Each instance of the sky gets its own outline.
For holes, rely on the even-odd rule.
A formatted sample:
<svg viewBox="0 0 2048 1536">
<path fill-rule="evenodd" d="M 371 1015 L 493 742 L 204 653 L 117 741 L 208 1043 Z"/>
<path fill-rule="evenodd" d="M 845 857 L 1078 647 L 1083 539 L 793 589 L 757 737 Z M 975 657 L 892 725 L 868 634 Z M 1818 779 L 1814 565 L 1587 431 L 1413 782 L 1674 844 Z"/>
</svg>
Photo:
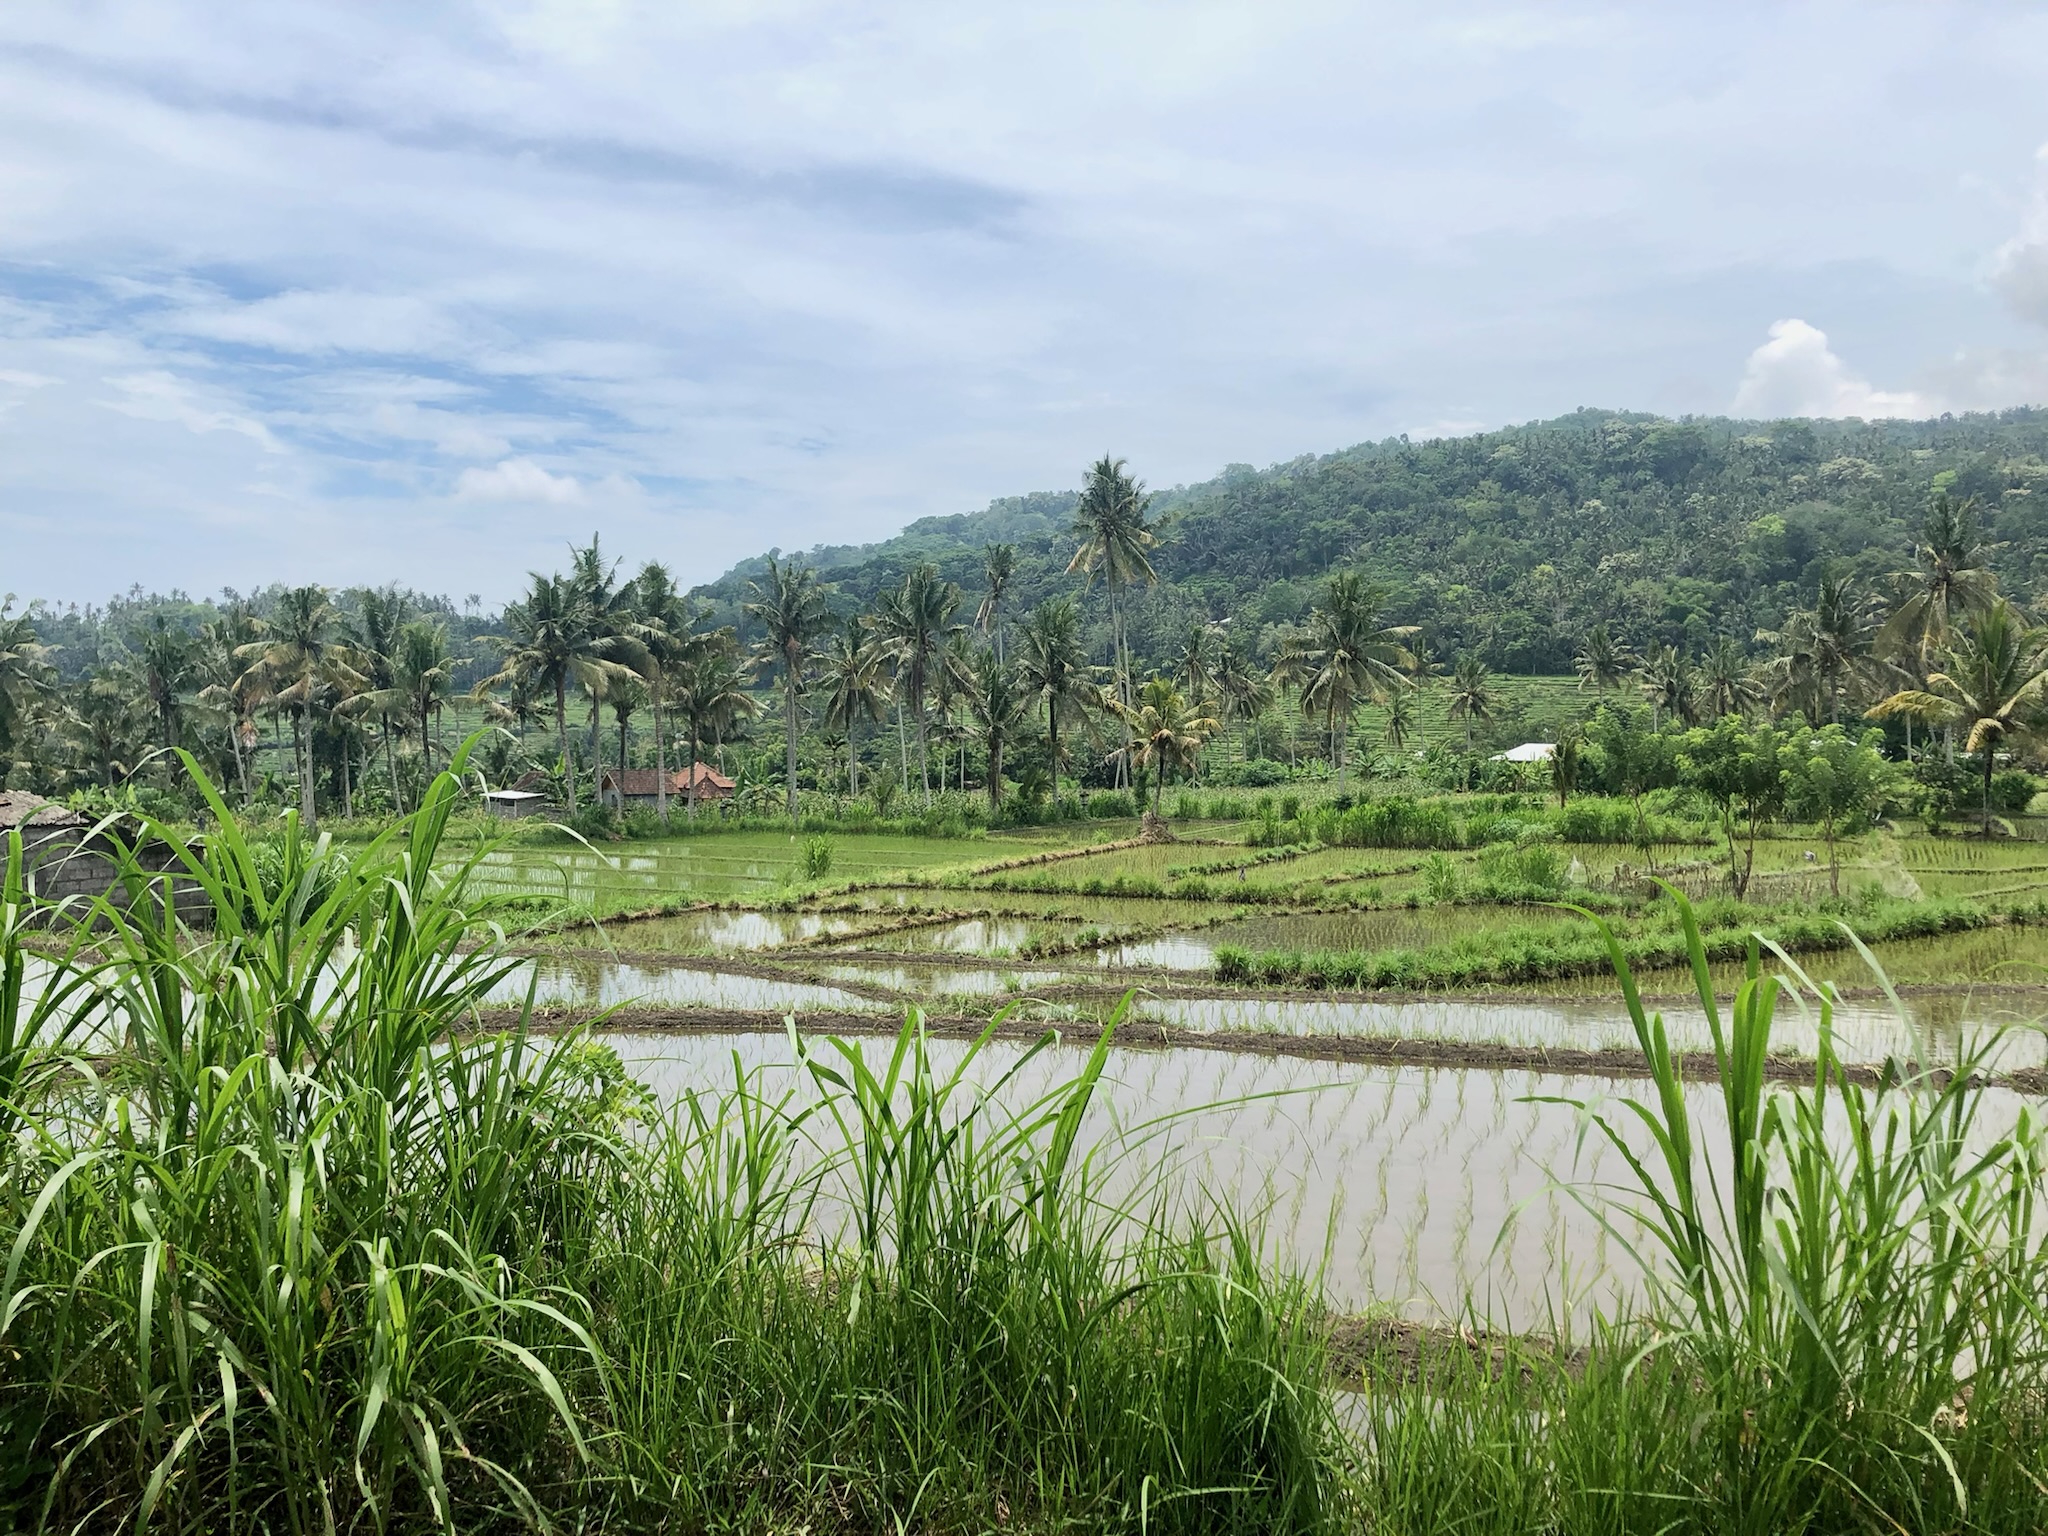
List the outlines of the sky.
<svg viewBox="0 0 2048 1536">
<path fill-rule="evenodd" d="M 1598 406 L 1682 413 L 1904 416 L 2048 402 L 2048 10 L 2034 5 L 1201 3 L 834 3 L 830 0 L 350 0 L 10 0 L 0 8 L 0 593 L 82 603 L 120 591 L 397 582 L 494 607 L 594 531 L 630 562 L 657 557 L 694 584 L 757 552 L 884 538 L 915 518 L 1076 484 L 1087 461 L 1111 451 L 1160 487 L 1390 435 L 1442 436 Z"/>
</svg>

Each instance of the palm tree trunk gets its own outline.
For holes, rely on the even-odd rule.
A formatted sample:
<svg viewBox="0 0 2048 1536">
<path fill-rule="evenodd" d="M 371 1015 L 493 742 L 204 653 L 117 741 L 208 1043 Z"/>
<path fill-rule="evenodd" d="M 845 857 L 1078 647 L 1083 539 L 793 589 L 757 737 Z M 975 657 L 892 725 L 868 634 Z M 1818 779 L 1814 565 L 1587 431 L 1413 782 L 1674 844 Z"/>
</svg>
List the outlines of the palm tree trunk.
<svg viewBox="0 0 2048 1536">
<path fill-rule="evenodd" d="M 1982 779 L 1981 822 L 1981 835 L 1987 839 L 1991 836 L 1991 790 L 1995 756 L 1988 739 L 1984 749 L 1984 765 Z"/>
<path fill-rule="evenodd" d="M 391 790 L 394 813 L 403 815 L 404 808 L 395 766 L 395 752 L 393 747 L 389 716 L 382 721 L 381 730 L 387 761 L 387 773 Z"/>
<path fill-rule="evenodd" d="M 352 797 L 352 749 L 345 741 L 341 765 L 344 808 L 344 819 L 353 820 Z"/>
<path fill-rule="evenodd" d="M 902 792 L 907 796 L 909 791 L 908 774 L 908 758 L 907 739 L 903 701 L 899 696 L 895 702 L 901 764 Z"/>
<path fill-rule="evenodd" d="M 796 774 L 796 740 L 798 705 L 795 667 L 786 661 L 785 668 L 785 769 L 787 810 L 793 823 L 797 818 L 798 812 Z"/>
<path fill-rule="evenodd" d="M 667 817 L 667 779 L 664 747 L 662 701 L 660 688 L 658 682 L 652 693 L 653 724 L 657 765 L 657 815 L 665 824 Z"/>
<path fill-rule="evenodd" d="M 848 718 L 848 744 L 849 794 L 850 798 L 858 795 L 858 762 L 857 743 L 852 716 Z"/>
<path fill-rule="evenodd" d="M 317 801 L 313 775 L 313 759 L 310 724 L 302 710 L 294 714 L 294 738 L 301 765 L 300 778 L 300 795 L 302 820 L 305 827 L 311 829 L 317 826 Z"/>
<path fill-rule="evenodd" d="M 689 821 L 694 823 L 697 800 L 697 758 L 700 740 L 700 719 L 693 709 L 689 718 L 689 735 L 690 755 L 686 783 L 686 814 Z"/>
<path fill-rule="evenodd" d="M 576 811 L 578 798 L 575 770 L 569 748 L 566 724 L 566 676 L 557 676 L 556 683 L 558 742 L 563 764 L 568 805 L 567 809 L 573 815 Z"/>
<path fill-rule="evenodd" d="M 1058 799 L 1059 765 L 1057 714 L 1057 701 L 1048 700 L 1048 723 L 1049 762 L 1053 788 L 1053 797 L 1056 803 Z"/>
</svg>

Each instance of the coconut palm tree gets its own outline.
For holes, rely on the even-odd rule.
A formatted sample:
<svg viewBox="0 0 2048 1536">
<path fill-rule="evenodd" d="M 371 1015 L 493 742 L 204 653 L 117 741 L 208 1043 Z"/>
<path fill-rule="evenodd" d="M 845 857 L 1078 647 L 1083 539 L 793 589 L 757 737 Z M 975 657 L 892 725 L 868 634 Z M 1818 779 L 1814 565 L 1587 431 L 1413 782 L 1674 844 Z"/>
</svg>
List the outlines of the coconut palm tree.
<svg viewBox="0 0 2048 1536">
<path fill-rule="evenodd" d="M 948 649 L 949 642 L 963 630 L 953 619 L 962 598 L 957 586 L 943 579 L 932 563 L 914 565 L 900 588 L 884 593 L 870 619 L 881 652 L 894 668 L 901 702 L 908 708 L 916 730 L 926 805 L 932 794 L 926 702 L 929 689 L 940 672 L 946 674 L 950 683 L 959 681 L 960 653 Z"/>
<path fill-rule="evenodd" d="M 648 685 L 637 675 L 611 682 L 605 699 L 612 712 L 619 734 L 618 770 L 620 795 L 624 796 L 624 778 L 629 762 L 629 727 L 631 718 L 649 701 Z"/>
<path fill-rule="evenodd" d="M 52 694 L 53 681 L 48 659 L 52 649 L 41 643 L 33 620 L 26 614 L 12 613 L 13 593 L 0 598 L 0 783 L 4 779 L 18 743 L 23 739 L 33 706 Z"/>
<path fill-rule="evenodd" d="M 889 695 L 879 651 L 862 623 L 854 617 L 828 639 L 821 652 L 819 688 L 823 709 L 823 722 L 827 730 L 844 733 L 848 743 L 848 795 L 859 795 L 858 724 L 863 717 L 878 725 L 883 718 Z"/>
<path fill-rule="evenodd" d="M 1491 669 L 1472 651 L 1460 656 L 1453 669 L 1448 704 L 1449 719 L 1465 721 L 1467 754 L 1474 750 L 1475 724 L 1491 720 L 1499 704 L 1498 696 L 1493 690 Z"/>
<path fill-rule="evenodd" d="M 1003 651 L 1000 607 L 1016 569 L 1016 552 L 1013 544 L 993 543 L 983 549 L 984 592 L 976 612 L 975 625 L 990 643 L 998 660 L 1002 658 Z"/>
<path fill-rule="evenodd" d="M 166 616 L 160 612 L 151 614 L 135 646 L 137 673 L 145 702 L 157 722 L 158 744 L 169 750 L 180 744 L 180 695 L 192 680 L 191 644 L 187 636 L 171 626 Z"/>
<path fill-rule="evenodd" d="M 771 674 L 779 668 L 783 681 L 785 745 L 785 790 L 788 815 L 794 821 L 798 813 L 796 766 L 799 703 L 808 666 L 812 658 L 811 641 L 831 620 L 814 570 L 769 556 L 765 577 L 751 585 L 756 596 L 743 611 L 765 631 L 755 650 L 755 666 Z"/>
<path fill-rule="evenodd" d="M 284 590 L 270 618 L 263 623 L 263 637 L 240 648 L 237 658 L 262 671 L 272 696 L 292 716 L 302 818 L 309 828 L 318 824 L 312 748 L 312 718 L 323 686 L 341 680 L 359 688 L 365 680 L 356 668 L 353 649 L 336 637 L 339 616 L 322 586 L 308 585 Z"/>
<path fill-rule="evenodd" d="M 1139 692 L 1135 705 L 1123 706 L 1105 689 L 1105 704 L 1123 719 L 1130 732 L 1130 744 L 1126 749 L 1136 769 L 1150 769 L 1153 777 L 1153 815 L 1159 814 L 1165 778 L 1170 771 L 1179 770 L 1191 773 L 1197 764 L 1202 747 L 1219 725 L 1202 704 L 1190 704 L 1169 680 L 1154 677 Z"/>
<path fill-rule="evenodd" d="M 234 603 L 218 619 L 201 623 L 192 655 L 193 677 L 200 685 L 195 702 L 225 729 L 244 806 L 252 797 L 248 758 L 258 738 L 253 717 L 263 695 L 263 687 L 243 683 L 245 670 L 236 657 L 240 648 L 258 639 L 257 627 L 247 607 Z"/>
<path fill-rule="evenodd" d="M 1765 667 L 1765 679 L 1777 711 L 1797 709 L 1814 725 L 1839 722 L 1844 697 L 1858 691 L 1862 683 L 1873 675 L 1871 606 L 1848 578 L 1822 577 L 1813 608 L 1793 611 L 1778 631 L 1759 631 L 1758 640 L 1773 646 L 1777 653 Z"/>
<path fill-rule="evenodd" d="M 1382 727 L 1382 739 L 1391 750 L 1399 752 L 1405 749 L 1416 728 L 1415 690 L 1411 688 L 1391 692 L 1385 703 L 1386 715 Z"/>
<path fill-rule="evenodd" d="M 998 659 L 990 649 L 974 659 L 971 684 L 966 693 L 967 708 L 977 726 L 986 757 L 986 787 L 992 816 L 1002 809 L 1004 753 L 1009 742 L 1024 728 L 1033 696 L 1015 667 Z"/>
<path fill-rule="evenodd" d="M 1983 547 L 1979 541 L 1974 498 L 1957 501 L 1944 489 L 1933 498 L 1921 536 L 1913 545 L 1914 568 L 1896 573 L 1891 580 L 1900 601 L 1875 638 L 1878 654 L 1906 659 L 1916 678 L 1925 676 L 1934 658 L 1943 651 L 1953 626 L 1966 617 L 1989 611 L 1999 600 L 1996 575 L 1983 565 Z"/>
<path fill-rule="evenodd" d="M 1635 659 L 1627 647 L 1616 640 L 1604 622 L 1590 630 L 1575 659 L 1580 689 L 1591 688 L 1597 692 L 1619 689 L 1627 675 L 1635 668 Z"/>
<path fill-rule="evenodd" d="M 1219 706 L 1219 719 L 1240 727 L 1240 757 L 1248 757 L 1248 727 L 1273 703 L 1274 689 L 1268 677 L 1233 644 L 1227 643 L 1218 658 L 1214 672 L 1215 695 Z"/>
<path fill-rule="evenodd" d="M 1072 527 L 1079 543 L 1067 571 L 1081 574 L 1091 584 L 1098 572 L 1103 577 L 1111 619 L 1113 692 L 1126 708 L 1132 701 L 1131 665 L 1122 593 L 1128 585 L 1152 586 L 1158 579 L 1147 552 L 1158 545 L 1157 529 L 1148 522 L 1150 498 L 1142 484 L 1129 473 L 1126 461 L 1105 456 L 1090 467 L 1076 508 Z"/>
<path fill-rule="evenodd" d="M 1062 715 L 1078 724 L 1086 720 L 1088 710 L 1099 705 L 1100 693 L 1093 680 L 1081 639 L 1079 610 L 1072 597 L 1060 597 L 1042 604 L 1028 615 L 1021 629 L 1022 649 L 1018 670 L 1022 685 L 1045 712 L 1049 760 L 1056 785 L 1061 760 L 1060 727 Z"/>
<path fill-rule="evenodd" d="M 500 651 L 501 669 L 478 682 L 473 692 L 479 699 L 502 687 L 516 691 L 523 688 L 553 695 L 556 729 L 570 811 L 577 809 L 578 790 L 574 759 L 569 748 L 566 721 L 569 689 L 600 691 L 604 679 L 623 669 L 606 654 L 605 638 L 596 631 L 587 597 L 575 583 L 562 577 L 531 572 L 527 596 L 506 606 L 503 617 L 506 635 L 481 637 Z"/>
<path fill-rule="evenodd" d="M 1306 629 L 1285 641 L 1274 674 L 1276 686 L 1296 685 L 1303 716 L 1322 720 L 1342 787 L 1345 773 L 1345 744 L 1356 709 L 1368 699 L 1382 702 L 1411 685 L 1405 671 L 1415 660 L 1402 643 L 1416 632 L 1416 626 L 1388 626 L 1383 623 L 1384 594 L 1355 573 L 1347 572 L 1329 578 L 1323 602 L 1312 609 Z"/>
<path fill-rule="evenodd" d="M 406 598 L 395 587 L 359 591 L 355 611 L 345 622 L 345 629 L 367 684 L 365 697 L 372 695 L 391 701 L 392 711 L 377 711 L 381 737 L 394 810 L 404 811 L 392 743 L 394 712 L 403 719 L 403 701 L 396 692 L 393 660 L 397 652 L 400 632 L 406 621 Z"/>
<path fill-rule="evenodd" d="M 668 813 L 665 718 L 673 674 L 689 664 L 707 642 L 699 628 L 695 604 L 676 587 L 672 573 L 662 562 L 649 561 L 633 579 L 633 610 L 624 633 L 638 645 L 638 670 L 647 687 L 655 744 L 657 816 L 665 821 Z M 689 769 L 694 780 L 694 761 Z"/>
<path fill-rule="evenodd" d="M 747 664 L 740 659 L 736 637 L 729 627 L 702 634 L 688 656 L 669 672 L 668 685 L 673 705 L 687 723 L 689 774 L 686 784 L 686 807 L 689 820 L 694 821 L 699 789 L 697 767 L 701 745 L 708 733 L 721 744 L 725 733 L 736 721 L 757 715 L 759 702 L 747 686 Z M 718 756 L 723 764 L 722 744 Z"/>
<path fill-rule="evenodd" d="M 1656 648 L 1644 658 L 1638 674 L 1638 683 L 1644 697 L 1652 708 L 1652 730 L 1656 732 L 1663 717 L 1676 723 L 1689 723 L 1696 712 L 1694 675 L 1691 665 L 1674 646 L 1667 644 Z"/>
<path fill-rule="evenodd" d="M 1582 769 L 1587 738 L 1583 725 L 1575 721 L 1564 726 L 1553 745 L 1549 765 L 1553 789 L 1562 809 L 1568 802 L 1569 796 L 1577 790 Z"/>
<path fill-rule="evenodd" d="M 2002 599 L 1955 625 L 1939 655 L 1940 669 L 1928 675 L 1926 688 L 1896 691 L 1867 712 L 1871 718 L 1907 717 L 1964 731 L 1964 751 L 1980 754 L 1983 836 L 1991 835 L 1991 787 L 1998 751 L 2039 735 L 2048 714 L 2048 647 L 2041 632 L 2029 629 L 2018 609 Z"/>
<path fill-rule="evenodd" d="M 1696 696 L 1712 719 L 1743 712 L 1755 692 L 1748 665 L 1732 638 L 1724 636 L 1718 638 L 1703 659 L 1696 673 Z"/>
</svg>

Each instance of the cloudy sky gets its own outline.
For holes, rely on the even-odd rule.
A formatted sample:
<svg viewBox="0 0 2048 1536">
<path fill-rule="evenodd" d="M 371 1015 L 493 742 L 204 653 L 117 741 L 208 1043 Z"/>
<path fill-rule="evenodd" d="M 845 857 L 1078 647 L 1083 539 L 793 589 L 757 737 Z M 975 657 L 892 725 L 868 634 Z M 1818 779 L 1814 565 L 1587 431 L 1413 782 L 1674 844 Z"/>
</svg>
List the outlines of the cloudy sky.
<svg viewBox="0 0 2048 1536">
<path fill-rule="evenodd" d="M 2031 5 L 1199 3 L 835 4 L 825 0 L 348 0 L 10 0 L 0 8 L 0 591 L 82 602 L 120 589 L 396 580 L 493 604 L 587 533 L 701 581 L 747 553 L 885 536 L 912 518 L 1075 482 L 1087 459 L 1111 449 L 1159 486 L 1401 432 L 1440 435 L 1601 404 L 1661 411 L 1891 415 L 2048 402 L 2048 12 Z"/>
</svg>

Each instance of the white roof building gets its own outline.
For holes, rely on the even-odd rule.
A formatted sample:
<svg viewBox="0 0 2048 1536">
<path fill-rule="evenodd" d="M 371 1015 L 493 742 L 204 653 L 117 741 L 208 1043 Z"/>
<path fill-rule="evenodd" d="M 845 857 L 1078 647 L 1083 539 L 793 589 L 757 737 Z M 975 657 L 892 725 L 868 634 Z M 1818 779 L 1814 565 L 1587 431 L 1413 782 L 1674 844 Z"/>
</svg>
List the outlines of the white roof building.
<svg viewBox="0 0 2048 1536">
<path fill-rule="evenodd" d="M 1554 756 L 1555 744 L 1547 742 L 1533 742 L 1522 744 L 1501 753 L 1493 754 L 1490 760 L 1517 763 L 1533 763 L 1549 761 Z"/>
</svg>

